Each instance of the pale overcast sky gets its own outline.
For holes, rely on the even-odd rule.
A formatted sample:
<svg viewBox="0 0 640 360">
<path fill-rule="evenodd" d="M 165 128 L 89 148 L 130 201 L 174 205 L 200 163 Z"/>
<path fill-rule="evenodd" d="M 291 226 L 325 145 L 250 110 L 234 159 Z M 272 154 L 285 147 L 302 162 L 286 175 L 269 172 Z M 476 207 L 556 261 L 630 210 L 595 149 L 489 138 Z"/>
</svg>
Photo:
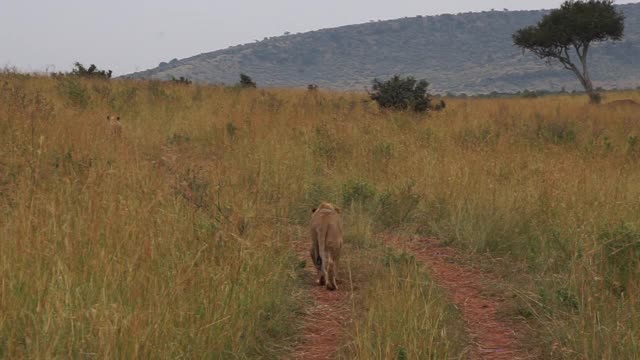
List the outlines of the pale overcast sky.
<svg viewBox="0 0 640 360">
<path fill-rule="evenodd" d="M 157 66 L 159 62 L 190 56 L 289 32 L 293 33 L 377 20 L 393 19 L 407 16 L 428 15 L 507 8 L 511 10 L 551 8 L 558 7 L 562 0 L 484 0 L 394 0 L 228 0 L 115 0 L 107 1 L 85 0 L 0 0 L 0 67 L 16 67 L 22 71 L 69 70 L 74 62 L 95 63 L 99 68 L 112 69 L 116 76 Z"/>
</svg>

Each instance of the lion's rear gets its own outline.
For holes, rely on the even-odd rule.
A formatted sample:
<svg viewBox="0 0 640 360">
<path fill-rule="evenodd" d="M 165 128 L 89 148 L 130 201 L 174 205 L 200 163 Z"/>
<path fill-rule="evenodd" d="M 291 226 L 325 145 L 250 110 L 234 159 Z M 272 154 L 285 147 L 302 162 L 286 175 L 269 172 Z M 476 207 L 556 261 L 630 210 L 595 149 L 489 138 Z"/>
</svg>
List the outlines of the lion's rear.
<svg viewBox="0 0 640 360">
<path fill-rule="evenodd" d="M 311 252 L 311 256 L 320 276 L 319 283 L 322 284 L 326 282 L 327 289 L 333 290 L 337 289 L 335 278 L 337 271 L 337 262 L 339 258 L 343 239 L 341 224 L 339 214 L 339 209 L 334 208 L 331 204 L 323 203 L 318 209 L 314 209 L 311 224 L 312 247 Z"/>
</svg>

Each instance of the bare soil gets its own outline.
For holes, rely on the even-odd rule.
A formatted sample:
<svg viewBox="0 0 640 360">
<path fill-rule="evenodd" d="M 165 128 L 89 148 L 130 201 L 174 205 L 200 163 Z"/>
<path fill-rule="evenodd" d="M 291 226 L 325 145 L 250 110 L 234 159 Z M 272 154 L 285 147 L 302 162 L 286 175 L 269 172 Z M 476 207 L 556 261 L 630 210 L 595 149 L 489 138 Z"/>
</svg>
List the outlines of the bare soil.
<svg viewBox="0 0 640 360">
<path fill-rule="evenodd" d="M 504 299 L 494 295 L 488 290 L 487 283 L 496 280 L 481 271 L 458 263 L 459 256 L 455 250 L 441 245 L 434 239 L 425 238 L 416 240 L 406 241 L 397 237 L 388 237 L 386 241 L 388 245 L 405 250 L 415 255 L 416 259 L 424 265 L 431 277 L 447 294 L 452 303 L 460 309 L 471 341 L 469 354 L 471 359 L 498 360 L 532 359 L 533 355 L 528 355 L 518 340 L 523 336 L 523 326 L 519 326 L 516 321 L 501 318 L 498 313 L 505 304 Z"/>
<path fill-rule="evenodd" d="M 489 285 L 499 280 L 482 271 L 460 263 L 461 256 L 453 249 L 442 245 L 436 240 L 428 238 L 410 240 L 389 235 L 384 241 L 390 246 L 411 253 L 423 264 L 433 280 L 445 291 L 449 299 L 461 312 L 470 340 L 468 355 L 469 359 L 496 360 L 516 360 L 533 359 L 533 355 L 527 353 L 519 341 L 525 334 L 524 326 L 514 319 L 507 319 L 498 315 L 506 305 L 504 298 L 496 296 Z M 339 281 L 339 290 L 331 291 L 317 284 L 316 271 L 309 257 L 308 241 L 297 241 L 296 251 L 300 259 L 306 262 L 305 273 L 313 302 L 305 311 L 303 322 L 302 340 L 292 353 L 292 358 L 315 360 L 334 359 L 342 343 L 343 333 L 351 320 L 351 309 L 349 305 L 354 286 Z"/>
<path fill-rule="evenodd" d="M 311 261 L 309 251 L 310 241 L 299 241 L 296 245 L 296 251 L 300 260 L 306 260 L 305 277 L 310 287 L 310 294 L 313 301 L 312 305 L 306 309 L 301 343 L 293 350 L 292 359 L 318 360 L 333 359 L 342 344 L 342 333 L 351 320 L 351 310 L 349 306 L 352 290 L 349 285 L 338 280 L 338 289 L 334 291 L 327 290 L 325 286 L 317 285 L 316 271 Z"/>
</svg>

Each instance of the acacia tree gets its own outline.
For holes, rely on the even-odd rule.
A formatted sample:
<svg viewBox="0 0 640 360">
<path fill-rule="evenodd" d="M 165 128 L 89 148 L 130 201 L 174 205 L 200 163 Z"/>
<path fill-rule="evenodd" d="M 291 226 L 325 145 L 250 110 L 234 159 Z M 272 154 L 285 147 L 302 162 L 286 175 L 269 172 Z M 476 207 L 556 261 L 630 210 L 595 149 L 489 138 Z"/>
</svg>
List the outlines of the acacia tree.
<svg viewBox="0 0 640 360">
<path fill-rule="evenodd" d="M 600 102 L 600 96 L 594 89 L 588 71 L 587 62 L 589 50 L 592 43 L 609 40 L 617 41 L 623 37 L 624 27 L 624 15 L 615 8 L 612 0 L 599 0 L 577 1 L 568 0 L 564 2 L 559 9 L 555 9 L 545 16 L 536 25 L 523 28 L 514 33 L 512 37 L 515 45 L 525 50 L 529 50 L 539 58 L 549 61 L 557 60 L 568 70 L 572 71 L 578 78 L 588 95 L 592 104 Z M 580 63 L 577 65 L 573 58 L 574 53 Z"/>
</svg>

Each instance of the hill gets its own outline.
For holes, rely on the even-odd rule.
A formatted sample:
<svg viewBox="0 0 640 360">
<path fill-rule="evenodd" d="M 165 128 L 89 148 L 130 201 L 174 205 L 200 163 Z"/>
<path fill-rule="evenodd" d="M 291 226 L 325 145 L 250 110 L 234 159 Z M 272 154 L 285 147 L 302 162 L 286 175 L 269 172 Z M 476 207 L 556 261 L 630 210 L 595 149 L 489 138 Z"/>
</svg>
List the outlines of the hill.
<svg viewBox="0 0 640 360">
<path fill-rule="evenodd" d="M 261 86 L 296 87 L 314 83 L 323 88 L 342 89 L 361 89 L 370 85 L 373 78 L 387 78 L 397 73 L 428 79 L 434 91 L 463 93 L 509 92 L 527 89 L 576 89 L 579 85 L 573 75 L 557 66 L 546 65 L 531 54 L 524 54 L 512 45 L 511 34 L 519 28 L 536 23 L 547 12 L 542 11 L 497 11 L 416 17 L 374 22 L 269 38 L 259 42 L 232 47 L 162 64 L 158 67 L 125 76 L 131 78 L 147 78 L 166 79 L 183 76 L 199 82 L 214 83 L 236 83 L 240 72 L 248 73 Z M 607 88 L 627 88 L 640 86 L 640 73 L 638 69 L 640 54 L 640 3 L 619 5 L 626 17 L 625 38 L 621 42 L 600 44 L 594 47 L 590 57 L 591 69 L 595 85 Z"/>
</svg>

